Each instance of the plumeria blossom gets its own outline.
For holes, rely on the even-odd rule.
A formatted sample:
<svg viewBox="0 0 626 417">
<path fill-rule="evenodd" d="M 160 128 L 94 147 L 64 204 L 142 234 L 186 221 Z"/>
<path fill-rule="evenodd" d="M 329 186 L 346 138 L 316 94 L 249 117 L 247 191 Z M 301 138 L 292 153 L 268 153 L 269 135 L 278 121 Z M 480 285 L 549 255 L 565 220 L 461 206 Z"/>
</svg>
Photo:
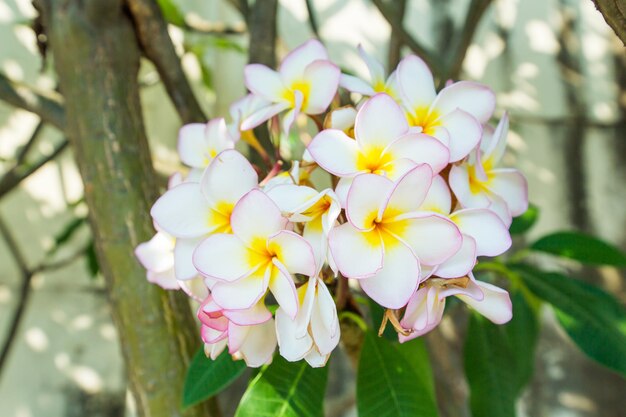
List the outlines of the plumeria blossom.
<svg viewBox="0 0 626 417">
<path fill-rule="evenodd" d="M 262 300 L 247 309 L 241 310 L 224 310 L 209 295 L 198 308 L 197 316 L 201 323 L 201 336 L 205 344 L 205 353 L 214 360 L 228 345 L 229 353 L 237 359 L 241 358 L 245 360 L 246 364 L 251 367 L 258 367 L 271 362 L 277 343 L 274 327 L 274 321 L 270 312 L 265 306 Z"/>
<path fill-rule="evenodd" d="M 397 75 L 402 102 L 406 110 L 407 117 L 411 125 L 420 129 L 423 133 L 433 136 L 449 147 L 450 153 L 450 162 L 460 161 L 480 142 L 482 131 L 481 124 L 487 122 L 493 112 L 495 105 L 495 95 L 488 87 L 474 82 L 462 81 L 450 84 L 437 94 L 432 74 L 422 59 L 412 55 L 403 59 L 398 66 Z"/>
<path fill-rule="evenodd" d="M 247 130 L 257 126 L 283 111 L 288 110 L 283 119 L 283 129 L 286 134 L 298 115 L 302 113 L 313 115 L 322 113 L 327 109 L 336 93 L 338 87 L 340 72 L 339 68 L 329 60 L 327 52 L 323 45 L 317 40 L 310 40 L 292 51 L 285 57 L 277 72 L 261 64 L 248 64 L 244 70 L 246 87 L 255 95 L 264 99 L 271 104 L 260 109 L 245 119 L 241 126 L 241 130 Z"/>
<path fill-rule="evenodd" d="M 274 202 L 260 190 L 253 190 L 240 199 L 233 210 L 230 221 L 233 234 L 214 234 L 202 242 L 196 249 L 193 255 L 194 266 L 204 275 L 218 281 L 212 288 L 212 296 L 216 303 L 226 309 L 236 310 L 250 308 L 264 296 L 269 288 L 278 303 L 291 318 L 295 317 L 298 310 L 298 303 L 293 274 L 299 273 L 308 276 L 315 274 L 316 266 L 313 250 L 308 242 L 299 235 L 286 229 L 288 222 Z"/>
<path fill-rule="evenodd" d="M 406 336 L 399 333 L 399 339 L 402 343 L 427 333 L 437 326 L 441 321 L 444 311 L 446 297 L 455 296 L 491 321 L 496 324 L 504 324 L 512 318 L 512 305 L 508 292 L 491 284 L 475 280 L 471 273 L 462 279 L 454 279 L 432 278 L 424 282 L 410 300 L 400 324 L 411 332 Z"/>
<path fill-rule="evenodd" d="M 236 101 L 230 106 L 229 111 L 231 122 L 228 127 L 231 137 L 238 139 L 243 135 L 245 139 L 246 131 L 242 131 L 241 126 L 242 122 L 257 111 L 269 105 L 270 103 L 262 97 L 253 94 L 249 94 L 244 97 Z"/>
<path fill-rule="evenodd" d="M 513 217 L 523 214 L 528 209 L 528 194 L 526 178 L 517 170 L 508 168 L 497 168 L 504 154 L 508 129 L 508 117 L 505 113 L 494 132 L 486 128 L 481 145 L 467 161 L 451 168 L 449 182 L 454 193 L 461 204 L 465 207 L 488 207 L 499 215 L 508 227 Z"/>
<path fill-rule="evenodd" d="M 310 243 L 314 253 L 318 269 L 322 268 L 327 255 L 328 247 L 328 236 L 334 226 L 341 211 L 339 199 L 331 189 L 326 189 L 319 192 L 312 187 L 285 184 L 276 186 L 267 192 L 268 196 L 277 204 L 284 216 L 292 222 L 303 222 L 302 236 Z"/>
<path fill-rule="evenodd" d="M 297 361 L 304 358 L 312 367 L 320 367 L 325 365 L 331 353 L 338 344 L 340 337 L 340 329 L 335 305 L 332 296 L 323 282 L 319 277 L 311 277 L 308 282 L 298 288 L 298 297 L 300 301 L 300 309 L 294 321 L 281 307 L 276 311 L 276 330 L 281 356 L 290 361 Z"/>
<path fill-rule="evenodd" d="M 404 306 L 415 291 L 420 281 L 420 263 L 429 266 L 441 264 L 459 250 L 462 239 L 459 230 L 451 221 L 436 213 L 417 211 L 426 195 L 432 179 L 432 171 L 428 165 L 423 164 L 414 168 L 395 182 L 381 176 L 363 173 L 355 178 L 347 197 L 346 212 L 348 222 L 334 228 L 330 235 L 329 242 L 333 258 L 339 270 L 345 277 L 358 279 L 361 287 L 370 297 L 383 306 L 396 309 Z"/>
<path fill-rule="evenodd" d="M 367 97 L 372 96 L 378 93 L 387 93 L 395 99 L 399 98 L 396 76 L 394 71 L 387 79 L 385 76 L 385 71 L 382 64 L 366 52 L 360 44 L 357 48 L 359 54 L 367 66 L 369 73 L 369 80 L 364 80 L 357 77 L 345 74 L 341 74 L 339 85 L 349 91 L 361 94 Z"/>
<path fill-rule="evenodd" d="M 207 124 L 196 123 L 188 124 L 182 127 L 179 132 L 178 145 L 178 151 L 182 162 L 187 165 L 193 168 L 204 168 L 221 152 L 228 149 L 233 149 L 235 145 L 235 138 L 232 137 L 223 118 L 211 119 Z"/>
</svg>

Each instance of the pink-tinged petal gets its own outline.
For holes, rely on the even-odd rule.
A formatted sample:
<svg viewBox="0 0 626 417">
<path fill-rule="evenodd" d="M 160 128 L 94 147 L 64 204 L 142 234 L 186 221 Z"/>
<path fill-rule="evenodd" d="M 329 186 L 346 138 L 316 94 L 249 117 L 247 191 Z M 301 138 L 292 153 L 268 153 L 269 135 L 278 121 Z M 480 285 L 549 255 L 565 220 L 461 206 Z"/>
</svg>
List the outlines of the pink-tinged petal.
<svg viewBox="0 0 626 417">
<path fill-rule="evenodd" d="M 235 150 L 226 150 L 217 155 L 211 162 L 207 168 L 201 180 L 202 191 L 207 199 L 215 204 L 220 205 L 225 203 L 234 206 L 242 196 L 258 186 L 258 177 L 255 170 L 244 156 Z"/>
<path fill-rule="evenodd" d="M 310 244 L 301 236 L 291 231 L 282 230 L 270 238 L 267 246 L 271 253 L 275 254 L 277 260 L 281 262 L 289 273 L 294 274 L 298 273 L 303 275 L 310 276 L 314 274 L 316 270 L 316 264 L 314 254 Z"/>
<path fill-rule="evenodd" d="M 401 136 L 407 133 L 409 126 L 403 111 L 392 97 L 383 93 L 379 93 L 369 99 L 358 111 L 355 123 L 355 132 L 356 140 L 360 148 L 366 152 L 370 149 L 374 149 L 381 151 Z"/>
<path fill-rule="evenodd" d="M 433 180 L 427 194 L 419 209 L 423 211 L 432 211 L 444 215 L 448 215 L 451 210 L 451 194 L 447 183 L 444 178 L 438 175 L 432 178 Z"/>
<path fill-rule="evenodd" d="M 201 331 L 201 337 L 203 342 L 211 344 L 216 343 L 227 338 L 227 333 L 216 330 L 206 326 L 202 326 Z"/>
<path fill-rule="evenodd" d="M 340 332 L 335 302 L 327 287 L 321 279 L 317 278 L 317 303 L 320 315 L 319 316 L 321 325 L 330 332 L 331 336 L 335 337 Z M 324 348 L 319 350 L 323 353 L 327 352 Z"/>
<path fill-rule="evenodd" d="M 514 169 L 498 169 L 490 171 L 492 178 L 487 187 L 494 193 L 501 197 L 506 203 L 513 218 L 522 214 L 528 209 L 528 188 L 526 179 L 520 172 Z"/>
<path fill-rule="evenodd" d="M 212 289 L 212 295 L 215 302 L 224 309 L 237 310 L 248 309 L 257 303 L 265 294 L 269 284 L 269 274 L 270 266 L 265 271 L 257 270 L 252 274 L 233 282 L 219 282 L 214 285 Z"/>
<path fill-rule="evenodd" d="M 342 177 L 356 175 L 360 170 L 357 163 L 359 156 L 359 152 L 357 143 L 343 132 L 335 129 L 326 129 L 317 134 L 307 148 L 314 160 L 318 164 L 325 170 L 334 175 Z"/>
<path fill-rule="evenodd" d="M 246 326 L 260 324 L 266 322 L 272 318 L 272 315 L 265 305 L 263 301 L 260 301 L 250 308 L 242 310 L 223 310 L 223 315 L 229 320 L 237 325 Z"/>
<path fill-rule="evenodd" d="M 198 302 L 200 302 L 204 299 L 209 295 L 209 291 L 202 277 L 198 275 L 195 279 L 187 280 L 178 280 L 180 287 L 189 297 Z"/>
<path fill-rule="evenodd" d="M 259 190 L 252 190 L 240 199 L 233 210 L 231 217 L 231 226 L 234 234 L 238 236 L 242 241 L 250 247 L 260 238 L 265 242 L 271 236 L 277 233 L 285 228 L 287 224 L 287 219 L 282 216 L 280 210 L 276 205 L 266 194 Z"/>
<path fill-rule="evenodd" d="M 359 283 L 364 292 L 375 301 L 381 305 L 388 308 L 397 309 L 404 307 L 418 287 L 420 274 L 419 263 L 412 251 L 402 243 L 398 242 L 391 247 L 386 247 L 383 268 L 373 276 L 369 278 L 359 280 Z"/>
<path fill-rule="evenodd" d="M 445 299 L 440 299 L 436 288 L 425 286 L 417 291 L 411 298 L 408 304 L 404 315 L 400 323 L 404 328 L 414 330 L 409 336 L 399 335 L 399 341 L 402 343 L 427 333 L 436 327 L 440 322 L 442 318 L 445 306 Z"/>
<path fill-rule="evenodd" d="M 205 169 L 195 168 L 191 168 L 188 172 L 183 182 L 189 182 L 200 183 L 202 176 L 204 173 Z M 170 188 L 174 188 L 172 187 L 167 187 Z"/>
<path fill-rule="evenodd" d="M 168 184 L 167 188 L 169 189 L 173 188 L 178 185 L 182 184 L 185 180 L 182 173 L 180 172 L 176 172 L 170 176 L 168 180 Z"/>
<path fill-rule="evenodd" d="M 248 64 L 244 69 L 244 78 L 246 86 L 251 92 L 271 102 L 277 102 L 283 100 L 283 94 L 285 87 L 279 73 L 262 64 Z"/>
<path fill-rule="evenodd" d="M 471 297 L 464 295 L 457 295 L 462 301 L 469 305 L 492 322 L 496 324 L 503 324 L 509 321 L 512 317 L 512 304 L 508 292 L 500 288 L 485 282 L 475 281 L 485 296 L 480 302 Z"/>
<path fill-rule="evenodd" d="M 459 202 L 463 207 L 472 208 L 485 208 L 489 206 L 490 202 L 489 195 L 482 191 L 474 192 L 470 187 L 470 179 L 469 170 L 473 169 L 466 164 L 460 165 L 453 165 L 450 171 L 448 180 L 451 189 Z"/>
<path fill-rule="evenodd" d="M 293 279 L 287 269 L 281 262 L 274 258 L 273 261 L 273 266 L 269 282 L 269 287 L 276 300 L 279 305 L 292 320 L 295 320 L 299 307 L 297 293 Z"/>
<path fill-rule="evenodd" d="M 431 136 L 438 140 L 438 141 L 449 149 L 450 143 L 450 135 L 448 131 L 445 127 L 441 126 L 436 126 L 431 129 Z"/>
<path fill-rule="evenodd" d="M 245 341 L 249 332 L 254 326 L 240 326 L 233 323 L 229 321 L 227 335 L 228 333 L 228 346 L 229 352 L 232 356 L 239 350 Z"/>
<path fill-rule="evenodd" d="M 511 238 L 507 228 L 499 217 L 493 212 L 487 209 L 463 209 L 452 214 L 450 218 L 455 222 L 463 234 L 473 237 L 476 242 L 476 256 L 496 256 L 505 252 L 511 245 Z"/>
<path fill-rule="evenodd" d="M 157 232 L 149 241 L 139 244 L 135 250 L 135 254 L 138 259 L 144 268 L 156 272 L 162 272 L 173 268 L 174 264 L 174 259 L 172 253 L 174 246 L 174 238 L 162 232 Z"/>
<path fill-rule="evenodd" d="M 147 280 L 152 283 L 157 285 L 164 289 L 168 290 L 172 290 L 179 289 L 180 287 L 176 279 L 173 268 L 163 271 L 158 272 L 147 270 Z"/>
<path fill-rule="evenodd" d="M 410 109 L 425 107 L 429 107 L 436 95 L 433 77 L 428 67 L 423 60 L 414 55 L 409 55 L 399 63 L 397 73 L 397 79 L 403 100 Z"/>
<path fill-rule="evenodd" d="M 449 86 L 440 91 L 433 104 L 433 108 L 443 115 L 450 113 L 457 109 L 460 109 L 472 115 L 482 124 L 486 123 L 492 115 L 495 108 L 495 93 L 488 87 L 479 83 L 467 81 L 460 81 Z"/>
<path fill-rule="evenodd" d="M 249 367 L 258 367 L 271 362 L 276 346 L 276 334 L 274 328 L 274 320 L 270 320 L 262 324 L 251 327 L 244 343 L 239 350 L 239 352 Z"/>
<path fill-rule="evenodd" d="M 506 149 L 507 137 L 509 126 L 508 114 L 506 112 L 489 138 L 484 135 L 481 144 L 481 148 L 484 154 L 482 159 L 488 159 L 492 162 L 492 166 L 498 164 L 502 158 Z"/>
<path fill-rule="evenodd" d="M 304 79 L 310 82 L 311 86 L 303 112 L 309 114 L 318 114 L 324 112 L 328 107 L 337 91 L 340 74 L 340 70 L 336 65 L 329 61 L 325 60 L 318 60 L 307 66 L 304 73 Z"/>
<path fill-rule="evenodd" d="M 430 136 L 419 133 L 409 133 L 396 141 L 389 147 L 389 151 L 396 155 L 401 155 L 405 158 L 410 159 L 418 165 L 424 163 L 429 165 L 436 175 L 447 166 L 450 158 L 450 153 L 447 147 L 438 140 Z"/>
<path fill-rule="evenodd" d="M 345 209 L 347 202 L 347 197 L 352 184 L 355 177 L 343 177 L 339 179 L 334 191 L 340 203 L 341 208 Z"/>
<path fill-rule="evenodd" d="M 357 50 L 360 56 L 366 64 L 367 66 L 373 83 L 380 82 L 384 82 L 385 78 L 385 71 L 383 65 L 377 60 L 367 53 L 363 47 L 359 43 Z"/>
<path fill-rule="evenodd" d="M 426 164 L 422 164 L 417 166 L 405 174 L 398 180 L 395 183 L 389 199 L 386 205 L 386 210 L 383 217 L 387 218 L 388 213 L 392 216 L 418 210 L 427 194 L 432 182 L 433 172 L 430 166 Z"/>
<path fill-rule="evenodd" d="M 313 39 L 306 42 L 294 49 L 288 54 L 284 58 L 280 66 L 279 71 L 281 77 L 286 84 L 290 84 L 301 79 L 307 66 L 317 60 L 328 60 L 328 55 L 326 49 L 318 40 Z"/>
<path fill-rule="evenodd" d="M 437 267 L 436 272 L 436 276 L 443 278 L 453 278 L 462 277 L 468 274 L 473 268 L 476 262 L 476 243 L 474 239 L 467 235 L 463 235 L 463 241 L 460 249 L 450 258 Z"/>
<path fill-rule="evenodd" d="M 340 74 L 339 86 L 351 92 L 361 94 L 368 97 L 376 94 L 376 93 L 370 84 L 359 78 L 358 77 L 344 74 Z"/>
<path fill-rule="evenodd" d="M 450 138 L 449 151 L 450 149 L 450 162 L 455 162 L 460 160 L 467 156 L 479 143 L 482 133 L 482 127 L 476 118 L 461 109 L 455 109 L 442 117 L 440 120 L 445 127 L 449 134 Z"/>
<path fill-rule="evenodd" d="M 313 348 L 304 358 L 309 365 L 314 368 L 324 367 L 326 364 L 330 355 L 321 355 L 317 349 Z"/>
<path fill-rule="evenodd" d="M 362 174 L 355 177 L 348 193 L 346 204 L 346 214 L 349 221 L 356 228 L 363 231 L 371 230 L 376 219 L 380 220 L 379 215 L 384 208 L 386 201 L 394 188 L 394 183 L 386 178 L 373 174 Z"/>
<path fill-rule="evenodd" d="M 297 289 L 299 300 L 302 300 L 301 305 L 295 320 L 295 337 L 300 338 L 305 337 L 308 333 L 313 308 L 316 302 L 317 283 L 317 278 L 310 276 L 309 280 Z"/>
<path fill-rule="evenodd" d="M 174 257 L 175 261 L 174 265 L 176 276 L 178 280 L 189 280 L 198 276 L 198 272 L 193 263 L 193 253 L 198 245 L 204 240 L 204 236 L 199 238 L 189 239 L 177 239 L 174 249 Z"/>
<path fill-rule="evenodd" d="M 340 332 L 336 314 L 335 306 L 333 301 L 331 306 L 326 303 L 323 304 L 318 302 L 314 306 L 311 318 L 310 328 L 313 339 L 318 351 L 323 355 L 329 354 L 334 350 L 338 343 L 340 338 Z M 324 317 L 331 314 L 333 322 L 327 323 L 327 318 Z"/>
<path fill-rule="evenodd" d="M 325 233 L 322 226 L 322 218 L 318 218 L 314 220 L 306 223 L 304 225 L 302 237 L 308 242 L 312 249 L 316 265 L 316 273 L 322 269 L 326 260 L 326 255 L 328 251 L 328 234 Z"/>
<path fill-rule="evenodd" d="M 211 120 L 206 124 L 205 131 L 205 135 L 209 150 L 209 157 L 213 158 L 219 153 L 224 150 L 234 148 L 235 140 L 230 134 L 224 118 L 219 117 Z M 212 151 L 215 151 L 215 155 L 211 155 Z"/>
<path fill-rule="evenodd" d="M 184 164 L 192 167 L 203 168 L 206 164 L 205 157 L 206 159 L 207 143 L 205 137 L 205 124 L 199 123 L 186 124 L 179 130 L 178 139 L 178 150 L 181 160 Z"/>
<path fill-rule="evenodd" d="M 490 201 L 488 205 L 488 209 L 494 212 L 500 219 L 508 229 L 512 222 L 512 217 L 509 208 L 506 203 L 502 198 L 494 194 L 489 195 Z"/>
<path fill-rule="evenodd" d="M 217 359 L 218 356 L 223 352 L 227 345 L 227 339 L 225 338 L 213 344 L 206 344 L 205 347 L 205 354 L 213 360 Z"/>
<path fill-rule="evenodd" d="M 175 237 L 180 238 L 192 238 L 205 235 L 213 231 L 214 229 L 208 220 L 210 209 L 209 204 L 201 191 L 200 186 L 196 183 L 184 183 L 169 190 L 155 202 L 151 210 L 151 215 L 160 228 Z"/>
<path fill-rule="evenodd" d="M 288 361 L 299 361 L 310 351 L 313 345 L 313 339 L 306 333 L 300 337 L 297 336 L 297 324 L 291 317 L 280 308 L 276 312 L 276 332 L 280 355 Z"/>
<path fill-rule="evenodd" d="M 353 127 L 355 122 L 357 112 L 355 108 L 350 106 L 346 106 L 334 110 L 329 113 L 325 121 L 324 127 L 334 129 L 345 131 Z"/>
<path fill-rule="evenodd" d="M 292 105 L 288 102 L 280 102 L 278 103 L 272 104 L 264 107 L 254 112 L 244 119 L 241 124 L 240 128 L 243 132 L 254 128 L 260 125 L 276 115 L 289 108 Z"/>
<path fill-rule="evenodd" d="M 420 262 L 426 265 L 437 265 L 442 263 L 451 257 L 460 249 L 462 242 L 462 237 L 456 225 L 448 219 L 435 213 L 429 214 L 424 213 L 417 217 L 411 218 L 394 223 L 394 231 L 401 239 L 407 243 L 417 256 Z"/>
<path fill-rule="evenodd" d="M 314 203 L 319 200 L 320 193 L 313 188 L 306 186 L 300 186 L 293 184 L 280 184 L 273 187 L 265 192 L 279 208 L 284 216 L 289 218 L 292 221 L 306 221 L 311 219 L 301 215 L 300 213 L 308 208 Z M 295 219 L 291 217 L 296 217 Z"/>
<path fill-rule="evenodd" d="M 367 232 L 361 232 L 349 223 L 345 223 L 333 229 L 329 237 L 329 244 L 333 258 L 339 270 L 345 277 L 358 279 L 372 276 L 383 267 L 383 252 L 382 241 L 377 231 Z"/>
<path fill-rule="evenodd" d="M 204 275 L 223 281 L 235 281 L 247 276 L 257 269 L 259 265 L 250 264 L 250 250 L 245 245 L 237 236 L 229 234 L 214 234 L 203 241 L 197 247 L 193 253 L 193 263 L 197 270 Z"/>
<path fill-rule="evenodd" d="M 466 275 L 471 279 L 465 288 L 455 285 L 450 285 L 440 289 L 439 294 L 440 299 L 446 297 L 459 294 L 467 296 L 477 301 L 482 301 L 484 298 L 484 294 L 481 288 L 477 284 L 472 272 L 470 272 Z"/>
<path fill-rule="evenodd" d="M 300 90 L 296 90 L 293 92 L 294 98 L 294 104 L 293 108 L 286 113 L 283 118 L 282 123 L 283 132 L 287 137 L 289 134 L 289 132 L 298 115 L 299 115 L 301 111 L 304 98 L 303 94 Z"/>
</svg>

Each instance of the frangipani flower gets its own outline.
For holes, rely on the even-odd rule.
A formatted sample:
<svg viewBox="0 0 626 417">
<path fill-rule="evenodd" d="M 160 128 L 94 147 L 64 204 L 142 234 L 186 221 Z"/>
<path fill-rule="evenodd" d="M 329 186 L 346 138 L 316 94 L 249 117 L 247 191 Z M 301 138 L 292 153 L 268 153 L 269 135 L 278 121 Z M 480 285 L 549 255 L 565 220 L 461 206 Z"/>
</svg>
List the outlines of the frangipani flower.
<svg viewBox="0 0 626 417">
<path fill-rule="evenodd" d="M 448 146 L 450 153 L 450 162 L 458 161 L 465 157 L 480 141 L 482 129 L 481 124 L 486 123 L 491 116 L 495 106 L 495 95 L 489 88 L 481 84 L 465 81 L 456 82 L 446 87 L 437 94 L 432 74 L 425 63 L 416 56 L 412 55 L 404 58 L 398 66 L 397 77 L 402 101 L 406 110 L 411 126 L 419 127 L 423 133 L 433 136 Z"/>
<path fill-rule="evenodd" d="M 324 129 L 335 129 L 343 131 L 348 137 L 354 138 L 354 127 L 357 115 L 357 111 L 354 107 L 346 106 L 335 109 L 328 114 L 324 122 Z"/>
<path fill-rule="evenodd" d="M 459 230 L 451 221 L 436 213 L 418 211 L 431 183 L 432 171 L 428 165 L 422 164 L 412 169 L 395 183 L 384 177 L 371 174 L 361 174 L 355 178 L 347 197 L 346 212 L 348 222 L 334 228 L 330 235 L 329 242 L 332 256 L 339 270 L 345 277 L 358 279 L 362 289 L 374 300 L 385 307 L 397 309 L 403 307 L 417 288 L 420 281 L 420 263 L 430 266 L 438 265 L 456 253 L 460 248 L 462 239 Z"/>
<path fill-rule="evenodd" d="M 467 277 L 456 279 L 431 278 L 421 284 L 420 288 L 411 298 L 400 323 L 403 328 L 413 330 L 408 336 L 399 335 L 400 342 L 405 342 L 427 333 L 437 326 L 441 321 L 445 305 L 445 298 L 453 295 L 470 306 L 495 324 L 504 324 L 512 318 L 512 305 L 508 292 L 491 284 L 475 280 L 474 276 L 470 273 Z"/>
<path fill-rule="evenodd" d="M 358 93 L 368 97 L 380 93 L 387 93 L 395 99 L 399 98 L 395 71 L 386 79 L 383 65 L 367 53 L 360 44 L 357 48 L 359 54 L 368 67 L 370 78 L 368 81 L 362 79 L 351 75 L 341 74 L 339 85 L 344 88 L 352 92 Z"/>
<path fill-rule="evenodd" d="M 221 152 L 228 149 L 233 149 L 235 145 L 235 139 L 230 135 L 223 117 L 210 120 L 207 124 L 195 123 L 187 124 L 180 129 L 178 140 L 178 151 L 182 162 L 187 165 L 193 168 L 204 168 Z"/>
<path fill-rule="evenodd" d="M 441 176 L 434 177 L 428 193 L 420 209 L 434 211 L 447 217 L 456 224 L 462 234 L 463 242 L 461 248 L 457 253 L 442 264 L 437 266 L 434 271 L 437 276 L 445 278 L 453 278 L 467 275 L 475 265 L 477 256 L 497 256 L 505 252 L 511 245 L 511 239 L 507 227 L 500 219 L 497 214 L 487 209 L 463 209 L 451 212 L 451 195 L 447 184 Z"/>
<path fill-rule="evenodd" d="M 387 94 L 381 93 L 368 100 L 357 113 L 355 124 L 355 140 L 346 135 L 342 130 L 326 129 L 317 134 L 309 145 L 308 150 L 315 161 L 325 170 L 339 177 L 353 177 L 361 173 L 372 173 L 393 179 L 397 179 L 417 164 L 426 163 L 437 173 L 448 164 L 448 153 L 447 148 L 431 137 L 423 134 L 409 132 L 409 125 L 400 106 Z"/>
<path fill-rule="evenodd" d="M 311 187 L 285 184 L 274 187 L 266 193 L 277 205 L 284 216 L 292 222 L 304 222 L 302 236 L 311 244 L 315 256 L 318 269 L 322 268 L 328 252 L 328 235 L 334 226 L 341 211 L 339 199 L 331 189 L 326 189 L 320 192 Z"/>
<path fill-rule="evenodd" d="M 270 104 L 260 109 L 245 119 L 241 126 L 241 130 L 247 130 L 257 126 L 283 111 L 289 109 L 283 120 L 283 129 L 286 134 L 298 115 L 302 113 L 314 115 L 324 112 L 331 102 L 337 91 L 340 73 L 339 68 L 328 60 L 328 55 L 323 45 L 318 40 L 310 40 L 292 51 L 285 57 L 277 72 L 261 64 L 250 64 L 245 67 L 244 71 L 246 87 L 255 95 L 267 100 Z"/>
<path fill-rule="evenodd" d="M 236 101 L 230 106 L 229 111 L 231 118 L 231 123 L 227 126 L 232 137 L 238 139 L 241 135 L 245 136 L 245 132 L 241 132 L 241 126 L 242 122 L 257 111 L 269 105 L 270 103 L 262 97 L 253 94 L 249 94 Z"/>
<path fill-rule="evenodd" d="M 240 199 L 233 210 L 230 221 L 233 234 L 213 234 L 201 243 L 196 249 L 193 255 L 194 266 L 205 276 L 219 281 L 212 286 L 212 296 L 216 303 L 225 309 L 234 310 L 250 308 L 264 296 L 269 288 L 278 303 L 290 317 L 295 317 L 298 310 L 298 304 L 295 286 L 292 274 L 298 273 L 310 276 L 316 273 L 315 259 L 311 246 L 305 239 L 293 232 L 286 229 L 288 222 L 273 201 L 260 190 L 253 190 Z"/>
<path fill-rule="evenodd" d="M 260 301 L 248 309 L 231 311 L 222 309 L 209 294 L 196 313 L 202 325 L 201 330 L 201 336 L 205 344 L 205 354 L 215 360 L 227 345 L 230 353 L 235 359 L 243 358 L 249 367 L 258 367 L 271 362 L 277 343 L 272 315 L 265 306 L 263 301 Z"/>
<path fill-rule="evenodd" d="M 508 128 L 508 118 L 506 113 L 493 133 L 486 129 L 480 149 L 476 150 L 474 155 L 465 162 L 451 168 L 449 179 L 450 186 L 458 200 L 464 207 L 479 208 L 489 208 L 498 214 L 508 228 L 513 217 L 518 216 L 524 213 L 528 207 L 528 194 L 526 178 L 517 170 L 505 168 L 495 168 L 500 162 L 504 153 Z"/>
<path fill-rule="evenodd" d="M 276 313 L 276 331 L 278 339 L 279 349 L 281 356 L 290 361 L 297 361 L 303 358 L 313 367 L 320 367 L 325 365 L 331 352 L 338 344 L 340 337 L 340 329 L 334 300 L 322 280 L 317 277 L 311 277 L 308 282 L 298 288 L 298 295 L 300 302 L 300 309 L 295 319 L 290 318 L 280 307 Z"/>
</svg>

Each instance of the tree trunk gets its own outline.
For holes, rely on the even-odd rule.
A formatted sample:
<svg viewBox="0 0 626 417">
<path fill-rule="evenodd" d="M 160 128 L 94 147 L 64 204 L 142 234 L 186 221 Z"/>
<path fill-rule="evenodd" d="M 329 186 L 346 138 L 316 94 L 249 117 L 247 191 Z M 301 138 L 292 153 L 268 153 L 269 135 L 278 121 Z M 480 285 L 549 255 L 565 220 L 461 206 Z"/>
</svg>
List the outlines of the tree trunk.
<svg viewBox="0 0 626 417">
<path fill-rule="evenodd" d="M 137 78 L 140 54 L 131 21 L 125 12 L 121 0 L 40 0 L 39 4 L 66 106 L 66 133 L 73 147 L 84 184 L 87 203 L 100 266 L 106 280 L 113 315 L 120 337 L 130 385 L 140 416 L 195 416 L 206 415 L 199 407 L 184 412 L 180 410 L 183 379 L 193 350 L 201 344 L 194 331 L 194 325 L 186 297 L 181 293 L 166 292 L 146 281 L 145 272 L 133 256 L 134 247 L 154 234 L 149 213 L 150 204 L 154 201 L 157 189 L 142 118 Z"/>
</svg>

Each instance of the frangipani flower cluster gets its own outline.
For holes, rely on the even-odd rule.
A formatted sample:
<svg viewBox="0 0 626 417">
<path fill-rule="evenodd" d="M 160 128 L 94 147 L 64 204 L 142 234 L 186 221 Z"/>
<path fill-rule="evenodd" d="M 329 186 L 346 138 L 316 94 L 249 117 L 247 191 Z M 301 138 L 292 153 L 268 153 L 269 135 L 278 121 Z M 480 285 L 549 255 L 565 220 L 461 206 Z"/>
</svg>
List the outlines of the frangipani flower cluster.
<svg viewBox="0 0 626 417">
<path fill-rule="evenodd" d="M 437 94 L 432 75 L 420 57 L 407 55 L 387 79 L 381 65 L 359 48 L 371 74 L 367 81 L 341 74 L 320 43 L 312 39 L 288 54 L 277 72 L 260 64 L 247 65 L 244 74 L 250 94 L 232 105 L 230 122 L 220 118 L 201 124 L 184 125 L 177 140 L 181 161 L 191 169 L 185 179 L 178 175 L 150 212 L 158 231 L 153 239 L 138 246 L 136 255 L 147 270 L 148 280 L 168 289 L 184 288 L 199 303 L 197 312 L 206 353 L 213 358 L 225 350 L 255 368 L 271 361 L 275 351 L 290 361 L 306 360 L 311 366 L 323 366 L 340 340 L 339 305 L 359 289 L 391 314 L 401 342 L 422 335 L 437 326 L 442 319 L 446 298 L 454 295 L 495 323 L 504 323 L 511 319 L 511 304 L 507 291 L 476 279 L 472 273 L 478 257 L 502 255 L 512 244 L 508 230 L 512 217 L 522 214 L 528 205 L 526 179 L 516 170 L 499 167 L 506 144 L 508 121 L 506 114 L 494 130 L 488 123 L 496 106 L 493 92 L 486 86 L 471 82 L 451 83 Z M 277 146 L 287 134 L 303 133 L 305 118 L 313 118 L 319 130 L 300 135 L 307 148 L 299 160 L 281 161 L 278 149 L 273 161 L 263 150 L 252 129 L 269 122 L 272 143 Z M 255 166 L 234 147 L 241 138 L 271 166 Z M 344 88 L 360 99 L 357 103 L 341 103 L 337 90 Z"/>
</svg>

